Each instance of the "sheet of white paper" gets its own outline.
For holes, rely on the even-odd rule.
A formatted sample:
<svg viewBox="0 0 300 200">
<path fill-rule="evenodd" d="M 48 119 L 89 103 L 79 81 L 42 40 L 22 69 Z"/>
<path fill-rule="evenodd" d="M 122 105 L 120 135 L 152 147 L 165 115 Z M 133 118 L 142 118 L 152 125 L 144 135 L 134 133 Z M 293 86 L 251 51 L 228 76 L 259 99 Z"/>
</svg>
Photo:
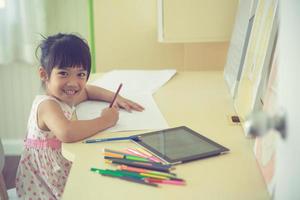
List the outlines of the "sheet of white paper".
<svg viewBox="0 0 300 200">
<path fill-rule="evenodd" d="M 119 116 L 119 120 L 116 125 L 108 130 L 112 132 L 121 131 L 141 130 L 164 129 L 169 127 L 165 119 L 158 108 L 151 94 L 141 94 L 137 95 L 127 95 L 127 97 L 136 102 L 138 102 L 146 109 L 142 112 L 132 111 L 132 114 L 122 109 L 120 111 Z M 100 116 L 103 109 L 109 106 L 109 103 L 96 101 L 87 101 L 80 104 L 76 107 L 76 113 L 78 119 L 83 120 L 92 119 Z"/>
<path fill-rule="evenodd" d="M 119 94 L 123 95 L 127 93 L 136 94 L 145 93 L 149 93 L 153 94 L 155 92 L 170 79 L 176 74 L 176 69 L 170 69 L 168 70 L 114 70 L 109 72 L 105 74 L 99 79 L 92 81 L 91 84 L 102 87 L 111 91 L 116 91 L 120 83 L 124 84 L 121 90 Z"/>
</svg>

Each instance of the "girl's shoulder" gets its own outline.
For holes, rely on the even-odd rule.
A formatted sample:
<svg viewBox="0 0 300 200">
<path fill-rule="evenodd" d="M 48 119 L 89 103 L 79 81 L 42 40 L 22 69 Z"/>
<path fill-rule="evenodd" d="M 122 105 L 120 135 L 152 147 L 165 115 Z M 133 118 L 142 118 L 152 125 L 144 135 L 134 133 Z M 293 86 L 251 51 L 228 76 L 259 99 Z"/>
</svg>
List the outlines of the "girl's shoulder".
<svg viewBox="0 0 300 200">
<path fill-rule="evenodd" d="M 69 113 L 73 113 L 73 112 L 75 108 L 69 106 L 63 102 L 62 102 L 54 97 L 47 95 L 37 95 L 34 100 L 33 103 L 33 107 L 36 107 L 36 110 L 42 102 L 49 100 L 55 101 L 60 106 L 63 111 Z"/>
<path fill-rule="evenodd" d="M 37 95 L 34 100 L 34 102 L 41 102 L 47 100 L 53 100 L 57 102 L 57 103 L 61 103 L 59 100 L 51 96 L 47 95 Z"/>
<path fill-rule="evenodd" d="M 55 101 L 56 102 L 60 105 L 61 105 L 60 101 L 53 97 L 48 95 L 37 95 L 33 101 L 33 107 L 37 107 L 43 102 L 49 100 Z"/>
</svg>

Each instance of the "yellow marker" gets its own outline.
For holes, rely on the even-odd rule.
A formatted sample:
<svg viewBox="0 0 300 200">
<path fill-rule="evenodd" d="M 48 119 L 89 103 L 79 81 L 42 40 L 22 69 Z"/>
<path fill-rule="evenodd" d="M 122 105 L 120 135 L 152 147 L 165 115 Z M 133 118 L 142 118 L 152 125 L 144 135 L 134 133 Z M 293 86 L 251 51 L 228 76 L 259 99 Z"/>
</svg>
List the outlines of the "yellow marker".
<svg viewBox="0 0 300 200">
<path fill-rule="evenodd" d="M 148 173 L 140 173 L 140 175 L 148 177 L 160 179 L 167 180 L 170 178 L 163 176 L 155 175 Z"/>
</svg>

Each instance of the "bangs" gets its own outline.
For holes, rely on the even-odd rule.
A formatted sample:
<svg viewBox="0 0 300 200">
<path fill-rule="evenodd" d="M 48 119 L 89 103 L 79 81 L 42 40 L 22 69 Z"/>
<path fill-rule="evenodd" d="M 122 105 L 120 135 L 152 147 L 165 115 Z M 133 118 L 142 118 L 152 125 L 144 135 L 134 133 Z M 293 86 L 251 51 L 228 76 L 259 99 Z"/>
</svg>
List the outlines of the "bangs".
<svg viewBox="0 0 300 200">
<path fill-rule="evenodd" d="M 52 60 L 49 60 L 49 64 L 50 66 L 54 66 L 59 68 L 76 67 L 80 67 L 88 71 L 89 72 L 90 67 L 91 63 L 90 62 L 90 58 L 89 49 L 87 48 L 78 48 L 78 45 L 72 43 L 68 44 L 64 43 L 62 43 L 53 47 L 52 50 L 53 53 Z"/>
</svg>

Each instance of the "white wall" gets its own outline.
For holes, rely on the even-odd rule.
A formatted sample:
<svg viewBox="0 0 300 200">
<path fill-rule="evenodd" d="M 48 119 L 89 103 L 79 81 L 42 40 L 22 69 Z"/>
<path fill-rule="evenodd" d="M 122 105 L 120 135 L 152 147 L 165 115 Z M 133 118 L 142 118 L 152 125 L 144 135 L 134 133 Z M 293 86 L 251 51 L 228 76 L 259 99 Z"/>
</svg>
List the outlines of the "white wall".
<svg viewBox="0 0 300 200">
<path fill-rule="evenodd" d="M 0 66 L 0 98 L 1 102 L 0 107 L 0 136 L 2 140 L 6 154 L 15 154 L 21 149 L 22 149 L 21 145 L 24 138 L 26 134 L 26 130 L 27 120 L 33 98 L 37 93 L 40 87 L 40 82 L 37 75 L 37 66 L 35 66 L 23 63 L 12 63 L 14 64 L 4 65 Z"/>
<path fill-rule="evenodd" d="M 280 104 L 286 113 L 287 137 L 279 142 L 277 150 L 276 171 L 276 179 L 275 200 L 286 200 L 284 199 L 293 200 L 300 200 L 300 162 L 299 158 L 300 150 L 300 133 L 299 135 L 300 125 L 299 121 L 300 117 L 300 111 L 299 104 L 300 100 L 299 85 L 299 80 L 300 70 L 299 65 L 300 61 L 299 57 L 300 47 L 300 41 L 299 37 L 300 33 L 300 27 L 299 23 L 300 19 L 300 0 L 280 0 L 280 16 L 279 43 L 279 66 L 278 70 L 279 82 L 279 100 Z"/>
</svg>

